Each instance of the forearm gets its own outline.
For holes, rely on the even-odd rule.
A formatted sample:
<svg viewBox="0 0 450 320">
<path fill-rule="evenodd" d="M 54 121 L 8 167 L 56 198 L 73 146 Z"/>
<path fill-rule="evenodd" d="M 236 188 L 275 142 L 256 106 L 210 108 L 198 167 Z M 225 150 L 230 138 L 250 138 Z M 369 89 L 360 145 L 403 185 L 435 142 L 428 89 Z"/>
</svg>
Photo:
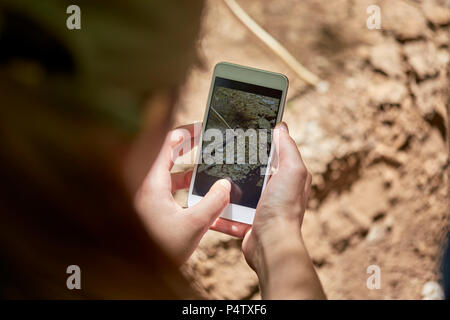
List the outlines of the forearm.
<svg viewBox="0 0 450 320">
<path fill-rule="evenodd" d="M 258 257 L 255 264 L 255 268 L 260 280 L 262 295 L 263 299 L 326 299 L 325 295 L 311 260 L 301 237 L 299 227 L 288 224 L 277 223 L 277 228 L 272 230 L 268 230 L 265 235 L 261 235 L 260 245 L 258 249 Z"/>
</svg>

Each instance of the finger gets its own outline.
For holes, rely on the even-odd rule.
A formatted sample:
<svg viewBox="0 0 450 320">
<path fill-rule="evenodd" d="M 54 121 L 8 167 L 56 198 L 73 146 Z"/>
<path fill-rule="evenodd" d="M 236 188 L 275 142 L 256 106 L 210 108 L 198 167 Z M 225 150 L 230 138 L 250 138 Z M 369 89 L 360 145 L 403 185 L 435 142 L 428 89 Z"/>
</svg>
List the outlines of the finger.
<svg viewBox="0 0 450 320">
<path fill-rule="evenodd" d="M 230 183 L 231 184 L 231 188 L 230 197 L 234 199 L 235 199 L 236 202 L 239 202 L 242 197 L 242 191 L 238 184 L 234 183 L 230 178 L 226 178 Z"/>
<path fill-rule="evenodd" d="M 174 129 L 170 135 L 172 148 L 174 149 L 172 153 L 172 160 L 175 161 L 177 157 L 181 156 L 188 152 L 196 146 L 198 145 L 201 131 L 202 127 L 202 121 L 186 125 L 180 126 Z M 182 143 L 180 143 L 180 138 L 181 136 Z"/>
<path fill-rule="evenodd" d="M 188 171 L 173 173 L 171 175 L 171 191 L 172 193 L 178 190 L 185 189 L 189 187 L 193 172 L 194 171 L 190 170 Z"/>
<path fill-rule="evenodd" d="M 192 149 L 198 145 L 199 141 L 198 139 L 194 138 L 186 138 L 174 145 L 173 146 L 171 150 L 169 164 L 170 162 L 171 169 L 173 166 L 178 158 L 186 154 L 192 150 Z M 188 158 L 184 158 L 179 161 L 179 164 L 192 165 L 194 164 L 194 154 L 193 154 Z"/>
<path fill-rule="evenodd" d="M 251 225 L 246 224 L 226 219 L 218 217 L 210 227 L 211 230 L 217 231 L 236 237 L 240 238 L 244 238 L 245 235 L 251 227 Z"/>
<path fill-rule="evenodd" d="M 199 137 L 202 127 L 202 121 L 199 121 L 197 122 L 185 125 L 180 126 L 174 129 L 175 130 L 179 129 L 186 130 L 188 131 L 191 137 L 196 138 L 194 137 Z"/>
<path fill-rule="evenodd" d="M 209 227 L 225 208 L 229 204 L 230 198 L 231 185 L 229 181 L 225 179 L 221 179 L 216 181 L 205 196 L 194 206 L 190 208 L 186 209 L 186 213 L 191 215 L 200 228 Z"/>
<path fill-rule="evenodd" d="M 282 164 L 288 162 L 295 159 L 300 159 L 303 163 L 301 155 L 295 142 L 289 134 L 289 130 L 285 122 L 281 122 L 275 127 L 274 132 L 274 138 L 275 150 L 277 153 L 277 157 L 281 165 Z"/>
<path fill-rule="evenodd" d="M 283 122 L 276 126 L 274 133 L 274 142 L 276 155 L 275 156 L 278 161 L 278 165 L 274 172 L 272 177 L 269 182 L 274 184 L 273 180 L 277 181 L 280 180 L 279 182 L 292 180 L 293 176 L 299 178 L 293 180 L 297 183 L 300 183 L 301 187 L 304 188 L 307 175 L 307 170 L 296 144 L 294 140 L 290 136 L 286 124 Z"/>
<path fill-rule="evenodd" d="M 165 145 L 167 149 L 165 154 L 166 158 L 164 160 L 167 167 L 171 170 L 177 158 L 182 156 L 190 151 L 199 142 L 191 134 L 189 130 L 180 128 L 170 131 L 167 137 Z"/>
<path fill-rule="evenodd" d="M 181 156 L 186 153 L 190 151 L 194 146 L 198 144 L 198 138 L 200 134 L 201 130 L 201 122 L 196 123 L 178 127 L 170 131 L 167 135 L 160 153 L 158 157 L 155 162 L 155 166 L 159 169 L 171 170 L 177 157 Z"/>
<path fill-rule="evenodd" d="M 170 136 L 170 144 L 173 149 L 173 153 L 172 160 L 175 161 L 177 157 L 181 156 L 188 152 L 198 144 L 202 127 L 202 122 L 196 122 L 196 123 L 180 126 L 172 130 Z M 182 140 L 182 143 L 179 141 Z"/>
</svg>

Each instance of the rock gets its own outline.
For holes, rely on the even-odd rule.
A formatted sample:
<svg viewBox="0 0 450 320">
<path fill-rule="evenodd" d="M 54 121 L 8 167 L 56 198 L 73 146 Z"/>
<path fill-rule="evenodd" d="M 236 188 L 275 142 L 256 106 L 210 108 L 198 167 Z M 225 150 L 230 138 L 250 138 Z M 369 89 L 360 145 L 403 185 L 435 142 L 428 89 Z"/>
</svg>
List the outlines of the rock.
<svg viewBox="0 0 450 320">
<path fill-rule="evenodd" d="M 407 94 L 407 90 L 403 83 L 393 80 L 387 80 L 380 83 L 373 85 L 369 87 L 368 92 L 370 100 L 373 104 L 377 106 L 386 105 L 400 105 L 406 96 Z"/>
<path fill-rule="evenodd" d="M 437 159 L 429 159 L 425 161 L 424 166 L 425 172 L 426 172 L 428 176 L 432 177 L 439 173 L 441 168 L 441 167 L 438 161 L 435 160 Z"/>
<path fill-rule="evenodd" d="M 407 60 L 417 77 L 421 80 L 434 75 L 439 72 L 441 66 L 446 62 L 444 57 L 443 59 L 438 58 L 437 51 L 433 43 L 420 41 L 421 42 L 414 42 L 405 44 L 404 49 L 404 53 L 407 59 Z"/>
<path fill-rule="evenodd" d="M 442 288 L 438 282 L 434 281 L 429 281 L 424 284 L 424 285 L 421 293 L 423 297 L 423 300 L 443 300 L 444 296 Z"/>
<path fill-rule="evenodd" d="M 396 171 L 390 168 L 387 168 L 382 171 L 383 184 L 384 188 L 388 189 L 392 187 L 393 183 L 398 177 Z"/>
<path fill-rule="evenodd" d="M 380 71 L 391 77 L 401 77 L 403 74 L 402 66 L 402 62 L 400 52 L 398 45 L 394 42 L 389 41 L 378 45 L 373 47 L 370 51 L 369 56 L 369 60 L 372 65 L 375 69 Z"/>
<path fill-rule="evenodd" d="M 369 162 L 372 163 L 384 162 L 392 167 L 396 168 L 403 165 L 406 161 L 406 157 L 403 152 L 399 152 L 394 148 L 390 146 L 382 145 L 380 144 L 375 147 L 369 158 Z"/>
<path fill-rule="evenodd" d="M 206 260 L 196 265 L 198 273 L 203 276 L 210 276 L 214 267 L 212 260 Z"/>
<path fill-rule="evenodd" d="M 382 240 L 386 237 L 386 229 L 383 225 L 379 224 L 375 224 L 373 225 L 372 225 L 366 237 L 366 241 L 371 244 L 376 243 Z"/>
<path fill-rule="evenodd" d="M 323 80 L 319 82 L 316 87 L 317 92 L 322 93 L 322 94 L 327 92 L 329 88 L 329 83 L 327 81 L 323 81 Z"/>
<path fill-rule="evenodd" d="M 411 82 L 411 90 L 415 98 L 415 103 L 422 117 L 428 119 L 434 114 L 439 114 L 444 120 L 447 119 L 446 102 L 447 104 L 445 93 L 448 86 L 448 82 L 444 78 L 446 77 L 443 75 L 436 79 L 432 79 L 424 81 L 419 84 L 415 82 Z"/>
<path fill-rule="evenodd" d="M 416 39 L 424 36 L 424 33 L 427 28 L 426 20 L 420 10 L 414 6 L 403 1 L 384 1 L 381 6 L 382 24 L 382 29 L 384 29 L 393 32 L 396 37 L 400 40 L 407 40 Z"/>
<path fill-rule="evenodd" d="M 352 221 L 346 218 L 343 213 L 343 209 L 338 205 L 330 205 L 326 203 L 318 218 L 318 220 L 326 236 L 330 238 L 330 242 L 335 250 L 342 252 L 348 244 L 349 240 L 353 234 L 357 233 L 359 226 L 352 223 Z"/>
<path fill-rule="evenodd" d="M 450 34 L 449 30 L 442 29 L 438 29 L 435 34 L 435 41 L 438 47 L 448 47 L 450 43 Z"/>
<path fill-rule="evenodd" d="M 445 0 L 437 1 L 425 0 L 422 5 L 423 11 L 427 19 L 431 22 L 436 25 L 445 25 L 450 23 L 450 7 L 447 1 L 447 7 L 444 3 Z"/>
</svg>

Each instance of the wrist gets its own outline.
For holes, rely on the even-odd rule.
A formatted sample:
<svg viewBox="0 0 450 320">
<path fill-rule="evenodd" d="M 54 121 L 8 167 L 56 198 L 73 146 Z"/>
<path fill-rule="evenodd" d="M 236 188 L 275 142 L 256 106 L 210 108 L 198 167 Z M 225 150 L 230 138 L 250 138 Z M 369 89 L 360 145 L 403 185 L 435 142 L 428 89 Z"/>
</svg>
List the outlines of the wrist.
<svg viewBox="0 0 450 320">
<path fill-rule="evenodd" d="M 302 242 L 301 231 L 301 225 L 299 219 L 288 219 L 284 217 L 273 217 L 269 223 L 259 224 L 257 236 L 260 244 L 265 247 L 269 248 L 276 247 L 283 247 L 287 245 L 298 244 L 299 241 Z"/>
<path fill-rule="evenodd" d="M 269 276 L 269 271 L 276 269 L 278 264 L 283 264 L 288 260 L 297 257 L 306 253 L 303 242 L 300 230 L 300 224 L 285 220 L 282 218 L 276 218 L 271 220 L 271 225 L 258 226 L 256 233 L 255 231 L 256 245 L 254 258 L 252 262 L 256 272 L 261 277 L 265 278 Z"/>
<path fill-rule="evenodd" d="M 304 244 L 301 234 L 299 224 L 294 224 L 290 223 L 285 225 L 283 222 L 279 221 L 276 228 L 270 229 L 260 232 L 255 252 L 254 267 L 259 278 L 263 298 L 268 299 L 320 299 L 325 297 L 311 260 Z"/>
</svg>

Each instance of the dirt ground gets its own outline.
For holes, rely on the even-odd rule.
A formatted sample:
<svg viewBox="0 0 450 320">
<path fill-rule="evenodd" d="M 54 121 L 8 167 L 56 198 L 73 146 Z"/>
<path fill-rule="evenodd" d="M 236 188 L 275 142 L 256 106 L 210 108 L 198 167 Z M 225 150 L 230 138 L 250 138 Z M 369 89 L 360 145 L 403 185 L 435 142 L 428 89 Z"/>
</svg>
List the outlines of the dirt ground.
<svg viewBox="0 0 450 320">
<path fill-rule="evenodd" d="M 328 297 L 332 299 L 421 299 L 424 284 L 429 281 L 440 281 L 439 261 L 448 225 L 448 122 L 447 110 L 450 103 L 450 0 L 342 0 L 326 1 L 322 0 L 284 1 L 239 0 L 239 4 L 264 28 L 278 40 L 303 64 L 330 84 L 328 92 L 320 93 L 309 87 L 273 53 L 238 21 L 222 1 L 209 0 L 205 11 L 201 37 L 199 44 L 201 64 L 193 69 L 184 88 L 176 116 L 176 124 L 189 123 L 203 118 L 213 67 L 220 60 L 285 73 L 291 82 L 284 117 L 309 169 L 313 175 L 313 191 L 302 229 L 306 244 Z M 207 298 L 230 299 L 252 299 L 260 297 L 256 274 L 246 265 L 240 247 L 242 241 L 210 230 L 183 270 L 192 280 L 193 286 Z M 373 4 L 381 6 L 382 30 L 370 30 L 366 27 L 367 7 Z M 366 270 L 369 265 L 378 265 L 381 269 L 381 289 L 369 290 L 366 285 L 368 275 Z M 186 202 L 187 191 L 175 195 L 180 202 Z"/>
</svg>

